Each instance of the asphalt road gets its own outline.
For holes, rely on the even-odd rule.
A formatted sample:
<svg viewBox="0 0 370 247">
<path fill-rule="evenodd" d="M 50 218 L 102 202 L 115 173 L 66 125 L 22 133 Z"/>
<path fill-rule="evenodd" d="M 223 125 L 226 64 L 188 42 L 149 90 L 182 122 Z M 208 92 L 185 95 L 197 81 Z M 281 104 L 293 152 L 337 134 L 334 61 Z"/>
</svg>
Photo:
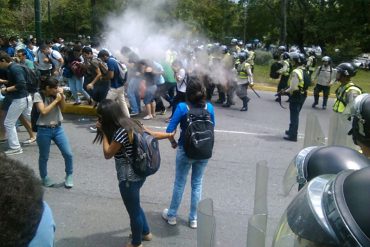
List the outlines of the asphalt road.
<svg viewBox="0 0 370 247">
<path fill-rule="evenodd" d="M 209 162 L 204 178 L 203 198 L 213 198 L 216 221 L 216 246 L 246 246 L 248 218 L 253 214 L 253 202 L 256 177 L 256 162 L 266 160 L 269 168 L 268 189 L 268 226 L 266 246 L 271 246 L 272 237 L 280 216 L 295 193 L 291 192 L 289 197 L 283 197 L 281 184 L 283 175 L 292 158 L 303 146 L 303 137 L 307 114 L 313 112 L 317 115 L 325 133 L 328 133 L 330 107 L 334 102 L 330 99 L 328 110 L 312 109 L 312 96 L 307 99 L 301 113 L 298 142 L 289 142 L 281 139 L 289 123 L 289 110 L 283 109 L 275 102 L 272 93 L 259 91 L 260 99 L 250 92 L 251 99 L 248 112 L 240 112 L 241 102 L 237 99 L 237 105 L 229 109 L 216 106 L 216 141 L 213 156 Z M 74 152 L 74 187 L 68 191 L 62 185 L 64 174 L 64 163 L 59 151 L 54 144 L 51 149 L 48 170 L 50 177 L 61 183 L 58 187 L 45 189 L 45 199 L 52 208 L 57 226 L 56 237 L 56 247 L 114 247 L 123 246 L 127 242 L 130 231 L 128 216 L 124 207 L 118 189 L 114 161 L 104 159 L 101 145 L 91 144 L 95 134 L 88 132 L 88 127 L 94 123 L 94 119 L 77 116 L 65 116 L 66 120 L 63 125 L 68 136 Z M 161 169 L 153 176 L 148 178 L 142 189 L 141 200 L 154 236 L 153 241 L 143 243 L 149 247 L 163 247 L 167 246 L 186 247 L 196 246 L 196 231 L 187 227 L 187 218 L 190 201 L 188 184 L 179 212 L 178 225 L 168 226 L 161 218 L 161 211 L 169 205 L 174 180 L 175 154 L 168 141 L 160 141 L 162 160 Z M 38 173 L 37 163 L 38 153 L 37 144 L 24 147 L 24 153 L 14 157 L 26 163 Z M 155 119 L 143 123 L 154 129 L 165 129 L 165 116 L 159 116 Z M 22 128 L 19 134 L 21 140 L 25 140 L 28 136 Z M 6 149 L 4 144 L 0 150 Z"/>
</svg>

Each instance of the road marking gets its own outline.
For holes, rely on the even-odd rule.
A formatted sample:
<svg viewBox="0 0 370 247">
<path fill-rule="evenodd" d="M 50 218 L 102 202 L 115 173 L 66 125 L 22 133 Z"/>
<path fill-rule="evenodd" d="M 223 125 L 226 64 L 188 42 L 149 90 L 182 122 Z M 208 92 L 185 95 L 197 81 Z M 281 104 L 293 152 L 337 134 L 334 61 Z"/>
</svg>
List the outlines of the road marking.
<svg viewBox="0 0 370 247">
<path fill-rule="evenodd" d="M 216 129 L 215 132 L 220 133 L 235 134 L 240 135 L 244 135 L 261 136 L 276 136 L 276 134 L 262 133 L 248 132 L 240 131 L 224 130 L 220 130 Z M 147 126 L 151 128 L 162 129 L 166 129 L 166 127 L 158 126 Z"/>
</svg>

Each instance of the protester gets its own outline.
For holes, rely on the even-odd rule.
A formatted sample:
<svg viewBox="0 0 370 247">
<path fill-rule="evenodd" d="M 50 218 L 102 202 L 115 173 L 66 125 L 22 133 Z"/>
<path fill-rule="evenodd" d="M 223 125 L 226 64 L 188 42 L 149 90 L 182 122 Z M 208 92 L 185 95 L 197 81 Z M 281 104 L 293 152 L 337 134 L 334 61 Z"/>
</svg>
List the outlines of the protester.
<svg viewBox="0 0 370 247">
<path fill-rule="evenodd" d="M 103 80 L 110 80 L 110 88 L 109 90 L 106 98 L 116 100 L 119 104 L 121 106 L 122 110 L 126 117 L 130 117 L 130 116 L 129 112 L 124 93 L 124 85 L 125 81 L 121 77 L 120 79 L 120 74 L 118 61 L 111 57 L 110 56 L 108 51 L 106 50 L 101 50 L 98 55 L 98 59 L 99 58 L 106 63 L 108 67 L 108 71 L 107 75 L 103 77 Z"/>
<path fill-rule="evenodd" d="M 187 126 L 187 112 L 189 111 L 189 107 L 206 108 L 209 113 L 210 113 L 213 124 L 215 123 L 213 107 L 211 103 L 206 103 L 206 90 L 203 84 L 198 79 L 191 77 L 188 82 L 186 92 L 186 103 L 182 102 L 178 104 L 174 114 L 166 130 L 167 133 L 173 133 L 180 123 L 181 133 L 177 144 L 172 136 L 170 139 L 173 149 L 177 147 L 176 162 L 176 171 L 173 192 L 170 207 L 163 210 L 162 215 L 163 219 L 170 225 L 176 225 L 177 212 L 181 202 L 186 183 L 186 179 L 190 169 L 192 169 L 191 182 L 191 200 L 189 216 L 189 227 L 193 228 L 197 228 L 197 210 L 198 204 L 201 198 L 202 188 L 202 183 L 204 172 L 208 162 L 208 159 L 198 160 L 194 160 L 187 157 L 184 148 L 184 138 Z"/>
<path fill-rule="evenodd" d="M 52 212 L 48 205 L 43 199 L 43 191 L 40 182 L 36 177 L 34 173 L 30 168 L 18 161 L 11 159 L 0 153 L 0 188 L 2 188 L 0 195 L 0 209 L 2 213 L 0 215 L 0 242 L 2 247 L 50 247 L 54 246 L 55 225 Z"/>
<path fill-rule="evenodd" d="M 115 163 L 119 185 L 120 193 L 130 218 L 130 223 L 132 234 L 132 241 L 125 247 L 142 247 L 142 240 L 150 241 L 152 236 L 145 214 L 140 204 L 140 190 L 146 179 L 134 173 L 132 166 L 132 160 L 135 154 L 133 139 L 133 132 L 144 132 L 144 127 L 138 122 L 126 117 L 123 113 L 122 109 L 118 103 L 110 99 L 105 99 L 97 106 L 97 113 L 99 118 L 97 124 L 98 132 L 93 142 L 103 143 L 103 151 L 105 159 L 115 158 Z M 170 133 L 150 132 L 158 139 L 173 138 L 174 133 Z"/>
<path fill-rule="evenodd" d="M 35 93 L 34 98 L 34 102 L 40 114 L 36 123 L 37 127 L 37 142 L 39 149 L 39 170 L 43 185 L 47 187 L 51 187 L 56 183 L 48 176 L 47 169 L 47 164 L 49 157 L 51 142 L 53 140 L 61 152 L 65 162 L 65 169 L 66 175 L 64 184 L 66 188 L 73 188 L 73 179 L 72 175 L 73 171 L 73 154 L 68 140 L 61 123 L 63 119 L 61 112 L 65 105 L 65 98 L 62 88 L 58 87 L 58 81 L 53 78 L 49 78 L 41 85 L 39 93 Z"/>
<path fill-rule="evenodd" d="M 91 104 L 91 98 L 89 94 L 84 90 L 83 86 L 83 82 L 84 78 L 83 77 L 84 71 L 82 66 L 82 61 L 81 57 L 82 47 L 78 45 L 75 45 L 72 50 L 71 49 L 67 55 L 66 67 L 70 69 L 72 75 L 68 79 L 68 84 L 71 90 L 73 97 L 75 101 L 74 105 L 79 105 L 81 104 L 81 100 L 78 94 L 78 93 L 82 93 L 88 101 L 89 104 Z"/>
<path fill-rule="evenodd" d="M 26 77 L 25 70 L 18 64 L 12 62 L 11 58 L 8 54 L 4 52 L 0 52 L 0 69 L 7 69 L 7 80 L 0 79 L 0 83 L 7 85 L 1 89 L 1 94 L 6 95 L 11 102 L 8 109 L 4 109 L 8 111 L 7 112 L 4 122 L 4 124 L 8 138 L 9 149 L 4 152 L 8 155 L 12 155 L 19 154 L 23 153 L 18 137 L 16 127 L 16 123 L 19 117 L 23 114 L 26 118 L 30 119 L 30 115 L 32 106 L 32 99 L 28 92 L 26 88 Z"/>
</svg>

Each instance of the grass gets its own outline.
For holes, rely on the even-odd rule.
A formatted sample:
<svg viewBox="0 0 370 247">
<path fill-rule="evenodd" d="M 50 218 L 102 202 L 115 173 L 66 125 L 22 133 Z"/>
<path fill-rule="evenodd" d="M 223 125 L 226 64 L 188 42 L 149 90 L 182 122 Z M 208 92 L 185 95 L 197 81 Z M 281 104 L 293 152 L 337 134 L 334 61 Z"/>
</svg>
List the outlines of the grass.
<svg viewBox="0 0 370 247">
<path fill-rule="evenodd" d="M 273 79 L 269 78 L 270 66 L 266 65 L 255 65 L 254 70 L 254 79 L 256 84 L 265 85 L 269 86 L 276 87 L 279 81 L 279 79 Z M 363 92 L 370 93 L 370 71 L 358 70 L 357 74 L 356 75 L 352 80 L 354 83 L 363 89 Z M 331 91 L 334 92 L 337 87 L 338 86 L 334 86 Z"/>
</svg>

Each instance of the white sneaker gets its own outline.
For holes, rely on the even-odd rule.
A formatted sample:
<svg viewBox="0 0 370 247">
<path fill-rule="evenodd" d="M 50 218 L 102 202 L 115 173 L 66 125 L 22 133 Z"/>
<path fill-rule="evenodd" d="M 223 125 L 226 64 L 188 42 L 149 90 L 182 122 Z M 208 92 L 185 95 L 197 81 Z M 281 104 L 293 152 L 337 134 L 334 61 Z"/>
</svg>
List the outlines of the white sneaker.
<svg viewBox="0 0 370 247">
<path fill-rule="evenodd" d="M 167 208 L 163 210 L 162 214 L 162 218 L 170 225 L 175 225 L 177 224 L 176 219 L 176 217 L 169 217 L 168 214 L 168 210 Z"/>
<path fill-rule="evenodd" d="M 153 119 L 153 116 L 152 115 L 148 115 L 144 117 L 143 116 L 143 120 L 148 120 Z"/>
<path fill-rule="evenodd" d="M 196 229 L 197 227 L 197 220 L 190 220 L 189 223 L 189 227 L 193 229 Z"/>
<path fill-rule="evenodd" d="M 21 148 L 17 148 L 19 149 L 9 149 L 6 151 L 4 153 L 9 156 L 18 154 L 22 154 L 23 153 L 23 149 Z"/>
<path fill-rule="evenodd" d="M 89 128 L 90 132 L 93 133 L 97 133 L 97 128 L 93 126 L 92 126 L 90 127 Z"/>
</svg>

